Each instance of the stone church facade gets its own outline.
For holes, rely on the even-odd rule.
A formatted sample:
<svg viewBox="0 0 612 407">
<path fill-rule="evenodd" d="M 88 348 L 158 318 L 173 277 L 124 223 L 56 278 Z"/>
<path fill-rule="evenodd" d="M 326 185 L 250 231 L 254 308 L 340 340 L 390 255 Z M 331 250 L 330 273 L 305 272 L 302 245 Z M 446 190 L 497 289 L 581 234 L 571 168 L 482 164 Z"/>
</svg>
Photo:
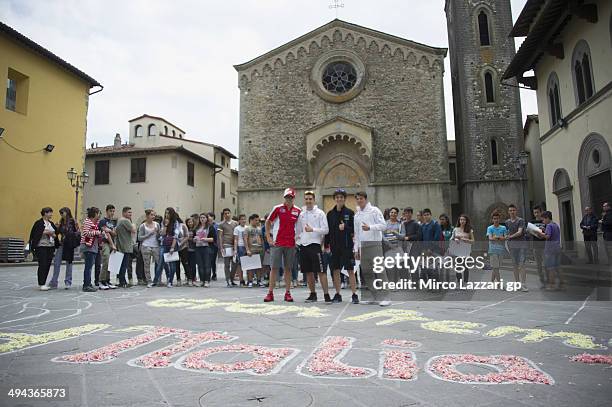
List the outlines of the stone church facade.
<svg viewBox="0 0 612 407">
<path fill-rule="evenodd" d="M 333 205 L 331 195 L 340 186 L 350 194 L 365 189 L 373 202 L 380 207 L 411 205 L 418 209 L 429 205 L 434 213 L 450 212 L 450 188 L 443 91 L 443 62 L 447 50 L 417 43 L 339 20 L 333 21 L 248 62 L 234 66 L 238 73 L 240 95 L 239 212 L 264 214 L 282 200 L 282 189 L 292 186 L 298 190 L 297 204 L 302 204 L 301 192 L 315 190 L 319 207 L 327 209 Z"/>
</svg>

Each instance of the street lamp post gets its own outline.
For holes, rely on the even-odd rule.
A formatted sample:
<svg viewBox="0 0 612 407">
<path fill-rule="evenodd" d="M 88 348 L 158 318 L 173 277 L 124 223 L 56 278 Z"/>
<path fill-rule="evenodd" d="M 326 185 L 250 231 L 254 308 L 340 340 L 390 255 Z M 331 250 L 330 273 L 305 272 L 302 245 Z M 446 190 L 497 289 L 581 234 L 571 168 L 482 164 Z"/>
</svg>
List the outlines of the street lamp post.
<svg viewBox="0 0 612 407">
<path fill-rule="evenodd" d="M 521 194 L 523 210 L 523 216 L 526 220 L 528 216 L 528 203 L 526 202 L 525 185 L 527 178 L 527 168 L 529 155 L 526 151 L 521 151 L 515 159 L 514 163 L 517 174 L 519 176 L 521 184 Z"/>
<path fill-rule="evenodd" d="M 69 180 L 71 185 L 75 190 L 75 201 L 74 214 L 75 218 L 78 218 L 78 203 L 79 191 L 84 188 L 84 185 L 88 182 L 89 176 L 85 170 L 79 175 L 74 168 L 70 168 L 67 172 L 67 177 Z"/>
</svg>

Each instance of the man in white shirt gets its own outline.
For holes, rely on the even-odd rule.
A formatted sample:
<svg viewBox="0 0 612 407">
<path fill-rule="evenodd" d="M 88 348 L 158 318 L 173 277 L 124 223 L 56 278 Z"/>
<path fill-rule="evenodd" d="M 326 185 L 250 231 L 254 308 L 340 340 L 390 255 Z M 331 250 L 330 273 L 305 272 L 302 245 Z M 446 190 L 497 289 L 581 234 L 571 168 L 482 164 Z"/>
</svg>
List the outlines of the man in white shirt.
<svg viewBox="0 0 612 407">
<path fill-rule="evenodd" d="M 380 209 L 370 204 L 367 198 L 367 192 L 361 191 L 355 194 L 357 209 L 354 219 L 354 244 L 355 260 L 361 260 L 361 268 L 364 279 L 370 294 L 374 297 L 374 301 L 361 301 L 361 303 L 368 304 L 378 304 L 381 306 L 387 306 L 392 303 L 387 300 L 388 294 L 387 289 L 374 289 L 374 280 L 380 280 L 379 285 L 388 281 L 386 271 L 376 274 L 373 271 L 373 266 L 374 258 L 383 256 L 382 240 L 383 232 L 386 228 L 386 222 Z"/>
<path fill-rule="evenodd" d="M 319 273 L 319 280 L 323 289 L 325 302 L 330 304 L 333 300 L 329 297 L 327 274 L 323 268 L 321 255 L 322 253 L 321 244 L 325 236 L 329 231 L 326 214 L 315 205 L 315 193 L 312 191 L 305 191 L 304 196 L 305 206 L 299 216 L 296 226 L 297 243 L 299 247 L 299 257 L 301 270 L 306 279 L 310 294 L 306 301 L 308 303 L 317 301 L 317 295 L 315 289 L 315 273 Z"/>
</svg>

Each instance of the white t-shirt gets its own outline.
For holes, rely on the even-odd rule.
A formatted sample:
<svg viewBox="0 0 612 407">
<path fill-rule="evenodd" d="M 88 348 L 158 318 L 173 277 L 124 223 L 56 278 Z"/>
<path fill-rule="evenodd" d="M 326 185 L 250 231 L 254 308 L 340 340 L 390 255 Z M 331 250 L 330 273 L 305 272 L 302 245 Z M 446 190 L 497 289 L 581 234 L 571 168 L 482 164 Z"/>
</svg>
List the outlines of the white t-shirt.
<svg viewBox="0 0 612 407">
<path fill-rule="evenodd" d="M 234 228 L 234 230 L 233 234 L 238 237 L 238 246 L 244 247 L 245 246 L 245 242 L 244 235 L 245 237 L 246 227 L 244 226 L 239 225 Z"/>
</svg>

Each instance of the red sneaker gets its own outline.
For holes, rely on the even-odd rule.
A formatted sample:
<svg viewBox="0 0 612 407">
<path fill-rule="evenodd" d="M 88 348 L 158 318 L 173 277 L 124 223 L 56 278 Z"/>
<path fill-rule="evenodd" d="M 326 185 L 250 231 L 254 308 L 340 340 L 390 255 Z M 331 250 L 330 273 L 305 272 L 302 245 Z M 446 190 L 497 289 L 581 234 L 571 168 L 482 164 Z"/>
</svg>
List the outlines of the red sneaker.
<svg viewBox="0 0 612 407">
<path fill-rule="evenodd" d="M 265 298 L 264 297 L 264 302 L 272 302 L 274 301 L 274 297 L 273 292 L 269 291 Z"/>
<path fill-rule="evenodd" d="M 285 294 L 284 299 L 285 302 L 294 302 L 294 301 L 292 297 L 290 292 L 288 290 Z"/>
</svg>

